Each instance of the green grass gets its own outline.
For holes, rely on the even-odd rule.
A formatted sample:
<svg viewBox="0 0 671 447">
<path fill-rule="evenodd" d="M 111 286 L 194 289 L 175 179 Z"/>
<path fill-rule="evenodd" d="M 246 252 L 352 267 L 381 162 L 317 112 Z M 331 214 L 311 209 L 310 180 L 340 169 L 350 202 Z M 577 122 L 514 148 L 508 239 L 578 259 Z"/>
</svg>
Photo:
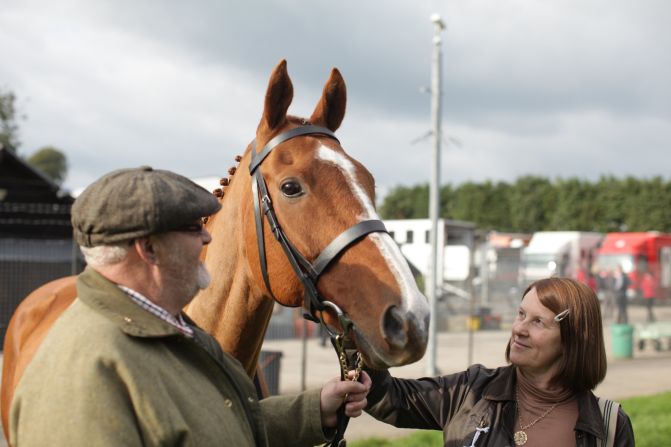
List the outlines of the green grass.
<svg viewBox="0 0 671 447">
<path fill-rule="evenodd" d="M 621 402 L 626 412 L 631 418 L 636 440 L 637 447 L 646 447 L 668 445 L 671 439 L 671 391 L 653 396 L 626 399 Z"/>
<path fill-rule="evenodd" d="M 357 441 L 347 442 L 348 447 L 413 447 L 436 446 L 442 446 L 443 444 L 441 431 L 421 431 L 405 437 L 394 439 L 386 439 L 375 437 Z"/>
<path fill-rule="evenodd" d="M 631 398 L 622 400 L 621 404 L 631 419 L 635 435 L 637 447 L 655 447 L 669 445 L 671 438 L 671 391 L 651 396 Z M 442 432 L 436 431 L 420 431 L 406 437 L 393 439 L 369 438 L 357 441 L 348 442 L 348 446 L 353 447 L 438 447 L 443 445 Z"/>
</svg>

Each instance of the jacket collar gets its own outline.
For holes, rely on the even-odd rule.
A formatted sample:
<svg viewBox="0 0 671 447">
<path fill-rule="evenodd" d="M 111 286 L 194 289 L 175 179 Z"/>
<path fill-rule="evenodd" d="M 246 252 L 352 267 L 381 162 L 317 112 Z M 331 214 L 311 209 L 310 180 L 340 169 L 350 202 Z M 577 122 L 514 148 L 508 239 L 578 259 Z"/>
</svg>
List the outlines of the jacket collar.
<svg viewBox="0 0 671 447">
<path fill-rule="evenodd" d="M 578 405 L 578 418 L 576 424 L 575 429 L 588 433 L 600 439 L 605 439 L 605 433 L 602 415 L 598 405 L 597 399 L 591 391 L 585 391 L 577 394 L 576 398 Z M 500 374 L 495 375 L 483 391 L 483 398 L 495 401 L 515 401 L 516 375 L 516 368 L 511 365 L 500 368 Z"/>
<path fill-rule="evenodd" d="M 603 419 L 596 396 L 590 391 L 585 391 L 578 394 L 577 398 L 579 415 L 576 425 L 576 429 L 590 433 L 600 439 L 606 439 L 606 434 Z"/>
<path fill-rule="evenodd" d="M 115 284 L 104 277 L 93 268 L 87 267 L 84 272 L 79 275 L 76 286 L 79 299 L 85 304 L 103 315 L 118 326 L 124 332 L 135 337 L 161 337 L 173 335 L 182 335 L 178 329 L 142 308 L 135 303 L 120 289 Z"/>
<path fill-rule="evenodd" d="M 486 386 L 483 391 L 483 397 L 489 400 L 500 401 L 515 401 L 515 393 L 516 381 L 515 368 L 512 366 L 507 366 L 505 367 L 499 368 L 499 374 L 494 375 L 493 379 Z"/>
</svg>

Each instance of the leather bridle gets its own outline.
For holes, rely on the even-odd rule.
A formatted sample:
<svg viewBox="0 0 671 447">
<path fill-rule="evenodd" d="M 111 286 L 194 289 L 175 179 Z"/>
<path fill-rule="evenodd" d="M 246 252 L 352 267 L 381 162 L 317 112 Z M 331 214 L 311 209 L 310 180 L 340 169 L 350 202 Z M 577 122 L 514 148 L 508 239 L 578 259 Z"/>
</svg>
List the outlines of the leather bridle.
<svg viewBox="0 0 671 447">
<path fill-rule="evenodd" d="M 333 132 L 327 128 L 311 125 L 305 125 L 284 132 L 274 137 L 257 154 L 256 141 L 252 142 L 252 151 L 249 169 L 252 180 L 252 188 L 258 251 L 261 271 L 266 288 L 272 297 L 275 298 L 271 289 L 267 268 L 263 227 L 263 220 L 265 216 L 273 234 L 280 244 L 296 275 L 301 282 L 305 291 L 304 298 L 305 318 L 323 325 L 330 335 L 334 335 L 332 330 L 323 322 L 323 312 L 328 308 L 335 312 L 342 327 L 343 334 L 347 335 L 352 326 L 351 320 L 336 304 L 325 299 L 320 293 L 317 286 L 320 277 L 340 254 L 354 243 L 370 233 L 387 231 L 381 220 L 368 220 L 362 221 L 348 228 L 330 242 L 312 263 L 301 254 L 290 241 L 279 224 L 261 169 L 261 164 L 271 151 L 284 142 L 293 138 L 306 135 L 321 135 L 339 141 Z M 320 316 L 315 316 L 318 311 Z"/>
<path fill-rule="evenodd" d="M 338 256 L 354 243 L 370 233 L 387 231 L 381 220 L 366 220 L 349 227 L 332 240 L 321 252 L 312 263 L 303 256 L 290 241 L 279 224 L 266 183 L 261 171 L 261 164 L 271 151 L 283 142 L 300 136 L 311 135 L 320 135 L 339 141 L 332 131 L 323 127 L 311 125 L 305 125 L 288 130 L 274 137 L 257 153 L 256 140 L 252 142 L 252 149 L 249 170 L 252 180 L 252 193 L 254 204 L 255 223 L 260 266 L 265 286 L 269 294 L 277 301 L 271 289 L 267 266 L 263 221 L 265 216 L 272 232 L 282 248 L 294 272 L 304 287 L 304 318 L 321 324 L 328 333 L 338 356 L 340 365 L 341 380 L 348 380 L 348 370 L 353 368 L 355 372 L 353 380 L 358 380 L 362 365 L 361 354 L 357 352 L 353 365 L 348 361 L 345 346 L 353 326 L 351 319 L 334 303 L 325 299 L 320 293 L 317 286 L 320 277 L 329 267 Z M 349 419 L 345 414 L 345 401 L 340 407 L 337 413 L 337 423 L 335 433 L 328 446 L 345 446 L 344 435 Z M 328 308 L 334 312 L 342 329 L 342 334 L 335 333 L 324 321 L 324 311 Z"/>
</svg>

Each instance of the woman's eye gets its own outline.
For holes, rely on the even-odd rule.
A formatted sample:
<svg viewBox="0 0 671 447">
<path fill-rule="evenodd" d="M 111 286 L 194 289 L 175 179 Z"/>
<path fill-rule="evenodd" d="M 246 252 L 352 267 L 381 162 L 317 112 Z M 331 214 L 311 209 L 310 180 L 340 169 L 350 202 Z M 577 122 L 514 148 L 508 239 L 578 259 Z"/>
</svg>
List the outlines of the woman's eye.
<svg viewBox="0 0 671 447">
<path fill-rule="evenodd" d="M 289 180 L 282 183 L 281 188 L 282 194 L 288 197 L 297 197 L 303 194 L 303 189 L 299 182 L 295 180 Z"/>
</svg>

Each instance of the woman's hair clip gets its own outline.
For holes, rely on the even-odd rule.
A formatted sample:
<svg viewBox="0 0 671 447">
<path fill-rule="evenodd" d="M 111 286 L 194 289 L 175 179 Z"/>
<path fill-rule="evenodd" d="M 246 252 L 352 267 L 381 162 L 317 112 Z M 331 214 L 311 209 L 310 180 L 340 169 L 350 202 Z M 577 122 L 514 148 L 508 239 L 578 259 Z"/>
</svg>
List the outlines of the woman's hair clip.
<svg viewBox="0 0 671 447">
<path fill-rule="evenodd" d="M 554 321 L 556 322 L 560 322 L 566 318 L 569 314 L 569 309 L 567 309 L 559 313 L 554 317 Z"/>
</svg>

